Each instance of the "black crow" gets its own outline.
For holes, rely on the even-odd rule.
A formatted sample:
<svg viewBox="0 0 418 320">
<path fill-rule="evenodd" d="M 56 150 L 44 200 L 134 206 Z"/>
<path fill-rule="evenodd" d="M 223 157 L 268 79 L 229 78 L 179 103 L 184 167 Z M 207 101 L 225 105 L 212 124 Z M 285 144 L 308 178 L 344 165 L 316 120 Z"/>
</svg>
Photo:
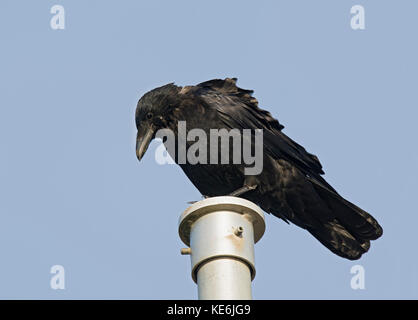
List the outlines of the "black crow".
<svg viewBox="0 0 418 320">
<path fill-rule="evenodd" d="M 208 80 L 195 86 L 180 87 L 171 83 L 148 92 L 139 100 L 135 116 L 138 131 L 136 145 L 137 158 L 141 160 L 149 144 L 159 129 L 170 129 L 176 135 L 175 148 L 168 150 L 172 157 L 204 197 L 230 195 L 243 197 L 257 204 L 265 211 L 307 230 L 324 245 L 337 255 L 351 260 L 358 259 L 370 248 L 370 241 L 379 238 L 384 231 L 371 215 L 339 195 L 335 189 L 325 181 L 321 164 L 316 156 L 307 152 L 303 147 L 291 139 L 282 132 L 283 127 L 269 112 L 258 107 L 258 102 L 252 95 L 253 91 L 242 89 L 236 86 L 236 78 Z M 246 163 L 233 163 L 231 153 L 228 157 L 232 161 L 225 163 L 193 163 L 188 159 L 180 161 L 179 123 L 183 121 L 187 126 L 187 132 L 196 128 L 202 129 L 209 138 L 211 129 L 239 129 L 241 134 L 244 129 L 262 129 L 263 137 L 262 147 L 263 157 L 263 167 L 261 172 L 249 175 L 245 173 Z M 251 152 L 255 152 L 255 131 L 251 131 Z M 186 149 L 190 148 L 194 141 L 186 141 Z M 167 143 L 168 136 L 162 140 L 167 148 Z"/>
</svg>

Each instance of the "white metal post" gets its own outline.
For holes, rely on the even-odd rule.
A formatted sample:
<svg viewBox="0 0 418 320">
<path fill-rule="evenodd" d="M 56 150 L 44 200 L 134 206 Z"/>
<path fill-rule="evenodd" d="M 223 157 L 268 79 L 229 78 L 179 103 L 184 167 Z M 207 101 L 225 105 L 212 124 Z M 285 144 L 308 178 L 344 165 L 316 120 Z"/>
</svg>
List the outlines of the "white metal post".
<svg viewBox="0 0 418 320">
<path fill-rule="evenodd" d="M 182 249 L 182 254 L 191 254 L 192 277 L 198 286 L 198 298 L 202 300 L 213 299 L 252 299 L 251 282 L 255 276 L 254 245 L 262 236 L 265 230 L 264 216 L 260 208 L 250 201 L 236 197 L 226 196 L 222 197 L 212 197 L 195 203 L 183 212 L 179 221 L 179 233 L 181 240 L 190 248 Z"/>
</svg>

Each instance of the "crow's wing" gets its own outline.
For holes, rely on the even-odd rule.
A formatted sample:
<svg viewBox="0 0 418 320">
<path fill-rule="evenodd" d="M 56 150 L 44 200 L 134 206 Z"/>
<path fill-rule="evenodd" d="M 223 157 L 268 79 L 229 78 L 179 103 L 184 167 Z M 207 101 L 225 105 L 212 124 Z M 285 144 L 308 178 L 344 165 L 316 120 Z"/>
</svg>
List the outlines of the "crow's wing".
<svg viewBox="0 0 418 320">
<path fill-rule="evenodd" d="M 324 173 L 318 158 L 314 155 L 309 153 L 300 145 L 288 137 L 281 130 L 285 127 L 273 118 L 269 112 L 258 107 L 258 101 L 252 95 L 253 91 L 242 89 L 236 86 L 236 78 L 228 79 L 225 80 L 217 79 L 204 82 L 197 85 L 198 89 L 196 92 L 201 98 L 207 107 L 216 109 L 225 125 L 230 128 L 255 129 L 263 129 L 263 139 L 265 152 L 276 159 L 284 159 L 294 165 L 307 176 L 336 194 L 336 191 L 320 176 Z"/>
</svg>

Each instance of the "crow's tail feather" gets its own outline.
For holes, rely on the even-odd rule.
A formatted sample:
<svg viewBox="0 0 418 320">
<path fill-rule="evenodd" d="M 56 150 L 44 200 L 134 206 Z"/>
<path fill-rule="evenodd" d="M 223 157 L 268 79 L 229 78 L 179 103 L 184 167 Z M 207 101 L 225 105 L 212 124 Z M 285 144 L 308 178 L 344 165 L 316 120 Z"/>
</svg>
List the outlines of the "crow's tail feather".
<svg viewBox="0 0 418 320">
<path fill-rule="evenodd" d="M 317 183 L 313 183 L 314 189 L 325 203 L 332 213 L 332 217 L 326 222 L 319 227 L 309 227 L 306 229 L 323 244 L 333 252 L 342 257 L 352 260 L 359 259 L 363 253 L 367 252 L 370 246 L 370 241 L 379 238 L 383 233 L 383 229 L 378 223 L 370 214 L 343 198 L 341 196 Z"/>
</svg>

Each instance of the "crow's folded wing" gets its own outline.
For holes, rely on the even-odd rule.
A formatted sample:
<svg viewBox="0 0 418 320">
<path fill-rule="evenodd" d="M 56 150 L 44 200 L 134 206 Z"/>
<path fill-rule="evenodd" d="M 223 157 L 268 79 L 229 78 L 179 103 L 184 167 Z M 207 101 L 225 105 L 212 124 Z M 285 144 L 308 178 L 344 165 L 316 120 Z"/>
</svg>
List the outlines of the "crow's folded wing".
<svg viewBox="0 0 418 320">
<path fill-rule="evenodd" d="M 309 153 L 300 145 L 280 131 L 285 127 L 273 118 L 269 112 L 258 107 L 258 101 L 251 95 L 254 91 L 242 89 L 236 86 L 236 78 L 230 79 L 228 78 L 224 80 L 218 79 L 205 82 L 198 85 L 199 89 L 196 92 L 201 98 L 207 107 L 216 109 L 222 121 L 227 128 L 250 129 L 263 129 L 263 135 L 264 149 L 269 155 L 275 159 L 284 159 L 294 165 L 311 179 L 313 179 L 331 191 L 336 192 L 320 175 L 324 173 L 318 158 L 314 155 Z"/>
</svg>

